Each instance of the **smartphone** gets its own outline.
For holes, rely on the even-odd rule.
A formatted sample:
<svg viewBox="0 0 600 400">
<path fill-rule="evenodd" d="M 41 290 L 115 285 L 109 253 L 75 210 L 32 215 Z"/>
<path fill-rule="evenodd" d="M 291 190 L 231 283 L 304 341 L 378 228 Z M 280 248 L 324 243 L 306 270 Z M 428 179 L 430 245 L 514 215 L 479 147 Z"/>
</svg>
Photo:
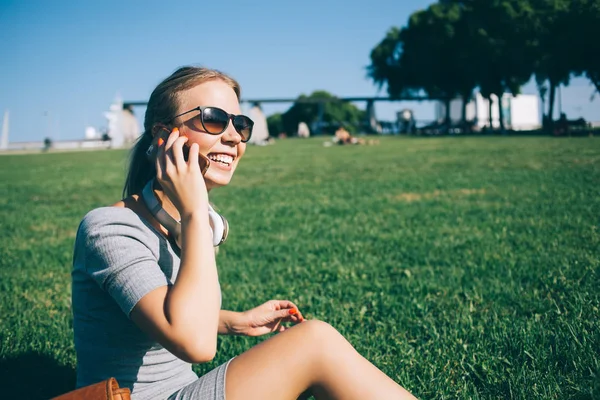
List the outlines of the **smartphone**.
<svg viewBox="0 0 600 400">
<path fill-rule="evenodd" d="M 153 134 L 154 138 L 146 153 L 148 158 L 152 163 L 156 158 L 158 147 L 158 141 L 160 137 L 165 141 L 167 140 L 171 132 L 171 130 L 166 126 L 162 124 L 156 124 L 153 129 Z M 198 160 L 200 168 L 202 174 L 204 176 L 210 165 L 210 160 L 205 156 L 201 154 L 198 154 Z M 185 161 L 188 161 L 190 148 L 186 142 L 183 147 L 183 153 Z"/>
<path fill-rule="evenodd" d="M 199 153 L 198 156 L 198 161 L 202 175 L 205 175 L 210 165 L 210 160 L 205 156 Z M 182 147 L 184 158 L 187 162 L 189 158 L 190 147 L 186 142 Z"/>
</svg>

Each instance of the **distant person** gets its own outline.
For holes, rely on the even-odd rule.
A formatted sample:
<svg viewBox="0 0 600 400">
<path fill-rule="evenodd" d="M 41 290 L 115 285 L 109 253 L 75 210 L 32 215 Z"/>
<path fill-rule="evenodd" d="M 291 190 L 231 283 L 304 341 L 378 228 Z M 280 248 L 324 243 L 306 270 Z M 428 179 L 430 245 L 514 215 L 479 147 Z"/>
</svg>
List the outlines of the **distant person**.
<svg viewBox="0 0 600 400">
<path fill-rule="evenodd" d="M 379 144 L 379 140 L 376 139 L 366 140 L 352 136 L 342 125 L 336 131 L 333 138 L 333 142 L 342 145 L 351 144 L 358 145 L 362 145 L 366 144 L 371 145 Z"/>
<path fill-rule="evenodd" d="M 305 122 L 299 122 L 297 132 L 297 136 L 301 138 L 306 138 L 310 137 L 310 130 L 308 126 Z"/>
<path fill-rule="evenodd" d="M 334 136 L 334 140 L 339 144 L 358 144 L 358 140 L 350 135 L 350 131 L 349 133 L 343 126 L 340 126 L 335 132 Z"/>
<path fill-rule="evenodd" d="M 115 376 L 120 386 L 132 389 L 132 399 L 295 399 L 302 395 L 314 394 L 316 398 L 365 399 L 414 399 L 411 395 L 364 358 L 329 324 L 316 320 L 306 321 L 296 304 L 287 300 L 272 300 L 245 312 L 221 310 L 221 293 L 214 249 L 227 237 L 227 223 L 209 204 L 209 192 L 229 183 L 252 135 L 253 122 L 239 111 L 240 87 L 234 79 L 218 71 L 195 67 L 183 67 L 161 82 L 151 94 L 145 117 L 145 131 L 134 146 L 124 190 L 125 198 L 110 206 L 94 209 L 83 218 L 76 237 L 72 278 L 75 347 L 77 356 L 77 387 L 83 387 Z M 200 377 L 192 371 L 192 363 L 210 362 L 215 356 L 218 334 L 257 336 L 281 332 Z"/>
<path fill-rule="evenodd" d="M 554 125 L 554 135 L 557 136 L 563 136 L 569 134 L 569 122 L 565 113 L 561 113 L 559 118 Z"/>
</svg>

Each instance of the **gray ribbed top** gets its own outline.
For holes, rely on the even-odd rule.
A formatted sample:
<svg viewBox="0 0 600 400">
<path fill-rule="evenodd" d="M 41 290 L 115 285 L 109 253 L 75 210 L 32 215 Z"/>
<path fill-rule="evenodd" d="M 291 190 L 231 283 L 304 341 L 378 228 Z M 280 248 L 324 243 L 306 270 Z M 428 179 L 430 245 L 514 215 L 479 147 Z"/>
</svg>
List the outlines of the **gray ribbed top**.
<svg viewBox="0 0 600 400">
<path fill-rule="evenodd" d="M 145 334 L 129 318 L 130 311 L 144 295 L 161 286 L 173 284 L 178 272 L 180 261 L 179 255 L 162 235 L 130 209 L 113 207 L 102 207 L 89 212 L 83 219 L 78 229 L 74 251 L 72 278 L 72 305 L 74 316 L 74 339 L 77 356 L 77 386 L 80 387 L 101 381 L 112 376 L 117 379 L 121 387 L 129 387 L 132 391 L 132 398 L 137 400 L 166 398 L 170 394 L 198 378 L 189 364 L 179 359 Z"/>
</svg>

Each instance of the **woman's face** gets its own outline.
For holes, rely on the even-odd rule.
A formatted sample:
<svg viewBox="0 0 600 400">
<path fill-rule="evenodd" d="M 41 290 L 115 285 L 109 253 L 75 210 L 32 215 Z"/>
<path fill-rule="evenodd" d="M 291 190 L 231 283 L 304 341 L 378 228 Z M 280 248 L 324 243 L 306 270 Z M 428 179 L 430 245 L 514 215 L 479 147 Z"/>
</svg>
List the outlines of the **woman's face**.
<svg viewBox="0 0 600 400">
<path fill-rule="evenodd" d="M 208 170 L 204 176 L 206 184 L 208 190 L 221 186 L 227 185 L 230 181 L 237 166 L 246 149 L 246 143 L 241 142 L 242 137 L 235 129 L 231 120 L 223 133 L 216 135 L 207 133 L 192 123 L 186 123 L 191 119 L 199 116 L 200 111 L 195 111 L 179 118 L 177 122 L 180 126 L 180 132 L 188 137 L 188 145 L 198 143 L 201 154 L 208 157 L 211 161 Z M 177 114 L 182 113 L 200 106 L 210 106 L 220 108 L 230 114 L 239 115 L 241 112 L 238 99 L 233 89 L 227 84 L 220 80 L 212 80 L 200 84 L 179 94 L 179 106 Z"/>
</svg>

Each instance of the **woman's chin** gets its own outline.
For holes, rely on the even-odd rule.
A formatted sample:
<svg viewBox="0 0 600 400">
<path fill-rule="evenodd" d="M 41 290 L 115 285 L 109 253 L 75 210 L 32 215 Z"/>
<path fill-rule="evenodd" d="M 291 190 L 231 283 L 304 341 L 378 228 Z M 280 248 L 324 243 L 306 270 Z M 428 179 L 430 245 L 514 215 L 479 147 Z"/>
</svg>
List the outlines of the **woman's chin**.
<svg viewBox="0 0 600 400">
<path fill-rule="evenodd" d="M 225 186 L 229 184 L 232 176 L 230 173 L 225 174 L 217 172 L 210 171 L 210 168 L 204 176 L 206 184 L 208 190 L 213 189 L 219 187 Z"/>
</svg>

